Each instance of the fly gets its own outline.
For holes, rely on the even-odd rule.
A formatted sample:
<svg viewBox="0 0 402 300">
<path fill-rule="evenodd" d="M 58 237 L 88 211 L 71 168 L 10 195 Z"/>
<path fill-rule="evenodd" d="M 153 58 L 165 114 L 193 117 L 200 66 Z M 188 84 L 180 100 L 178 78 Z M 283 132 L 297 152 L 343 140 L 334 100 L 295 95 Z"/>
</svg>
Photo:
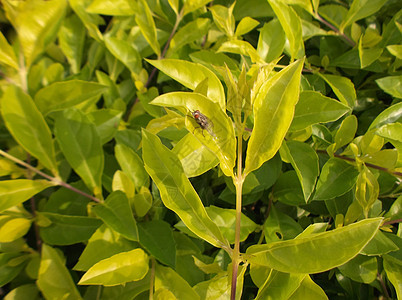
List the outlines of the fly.
<svg viewBox="0 0 402 300">
<path fill-rule="evenodd" d="M 202 129 L 207 131 L 211 136 L 216 137 L 212 129 L 213 127 L 213 123 L 203 114 L 198 110 L 195 110 L 192 114 L 193 117 L 196 122 Z"/>
</svg>

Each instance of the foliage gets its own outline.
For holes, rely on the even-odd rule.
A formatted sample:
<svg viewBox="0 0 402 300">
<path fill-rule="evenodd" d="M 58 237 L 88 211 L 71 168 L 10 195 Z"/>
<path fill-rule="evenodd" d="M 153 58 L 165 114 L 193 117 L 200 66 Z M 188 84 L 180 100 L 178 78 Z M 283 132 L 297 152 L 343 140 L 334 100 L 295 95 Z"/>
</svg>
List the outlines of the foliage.
<svg viewBox="0 0 402 300">
<path fill-rule="evenodd" d="M 3 1 L 0 10 L 0 132 L 0 295 L 8 299 L 328 299 L 402 298 L 402 196 L 401 192 L 402 164 L 402 62 L 402 9 L 398 0 L 348 0 L 342 1 L 310 0 L 240 0 L 236 2 L 201 0 L 119 0 Z"/>
</svg>

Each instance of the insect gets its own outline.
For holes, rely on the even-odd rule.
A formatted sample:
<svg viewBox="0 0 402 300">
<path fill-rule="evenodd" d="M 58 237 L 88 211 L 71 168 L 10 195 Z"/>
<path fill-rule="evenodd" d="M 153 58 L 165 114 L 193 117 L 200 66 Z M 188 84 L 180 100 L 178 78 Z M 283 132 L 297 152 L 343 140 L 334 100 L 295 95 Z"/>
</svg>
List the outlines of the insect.
<svg viewBox="0 0 402 300">
<path fill-rule="evenodd" d="M 207 131 L 211 136 L 216 137 L 212 129 L 213 129 L 213 123 L 203 114 L 198 110 L 195 110 L 192 114 L 193 117 L 196 122 L 202 129 Z"/>
</svg>

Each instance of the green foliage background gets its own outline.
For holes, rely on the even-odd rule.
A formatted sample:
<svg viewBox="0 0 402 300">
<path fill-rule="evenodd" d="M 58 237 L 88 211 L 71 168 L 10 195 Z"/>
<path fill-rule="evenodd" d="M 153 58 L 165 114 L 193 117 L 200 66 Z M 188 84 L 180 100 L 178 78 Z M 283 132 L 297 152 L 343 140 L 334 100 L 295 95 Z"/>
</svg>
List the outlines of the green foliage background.
<svg viewBox="0 0 402 300">
<path fill-rule="evenodd" d="M 402 197 L 401 192 L 402 164 L 402 9 L 400 1 L 395 0 L 240 0 L 236 2 L 200 0 L 33 0 L 21 1 L 3 0 L 0 4 L 0 240 L 0 296 L 10 299 L 341 299 L 402 298 Z M 206 118 L 207 125 L 197 123 L 192 114 L 198 109 Z"/>
</svg>

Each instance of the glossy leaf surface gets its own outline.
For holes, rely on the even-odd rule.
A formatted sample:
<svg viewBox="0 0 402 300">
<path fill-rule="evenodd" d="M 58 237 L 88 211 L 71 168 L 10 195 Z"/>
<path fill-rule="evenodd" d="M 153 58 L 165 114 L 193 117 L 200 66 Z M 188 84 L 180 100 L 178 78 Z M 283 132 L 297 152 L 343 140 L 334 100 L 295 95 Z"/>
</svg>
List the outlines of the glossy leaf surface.
<svg viewBox="0 0 402 300">
<path fill-rule="evenodd" d="M 325 271 L 345 263 L 357 255 L 364 247 L 375 235 L 382 221 L 382 217 L 364 220 L 344 227 L 302 238 L 292 240 L 276 242 L 264 245 L 253 245 L 247 249 L 250 263 L 254 263 L 270 267 L 279 271 L 289 273 L 316 273 Z M 333 247 L 335 242 L 337 247 Z"/>
<path fill-rule="evenodd" d="M 290 65 L 275 75 L 262 86 L 256 98 L 254 106 L 254 117 L 255 119 L 253 131 L 248 146 L 246 160 L 246 164 L 244 173 L 247 174 L 261 166 L 266 161 L 273 157 L 278 150 L 293 118 L 294 111 L 299 95 L 300 75 L 304 60 L 300 60 Z"/>
</svg>

